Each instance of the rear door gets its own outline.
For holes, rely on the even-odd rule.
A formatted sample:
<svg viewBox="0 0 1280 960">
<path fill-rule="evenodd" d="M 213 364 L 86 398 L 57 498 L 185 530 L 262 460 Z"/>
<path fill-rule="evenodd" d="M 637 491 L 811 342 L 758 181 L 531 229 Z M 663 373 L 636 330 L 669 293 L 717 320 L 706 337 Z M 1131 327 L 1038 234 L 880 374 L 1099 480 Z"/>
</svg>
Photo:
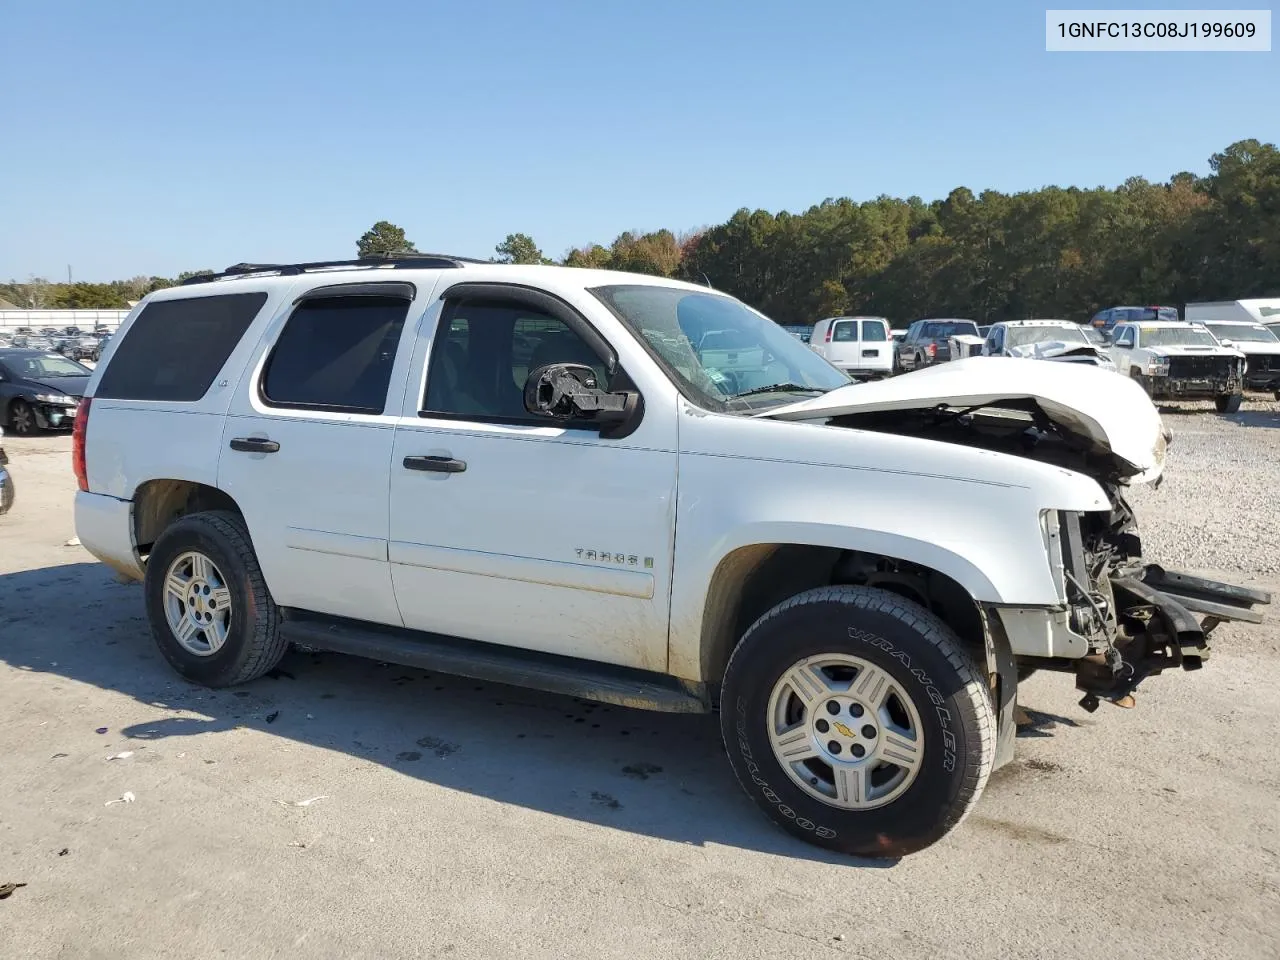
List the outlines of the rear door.
<svg viewBox="0 0 1280 960">
<path fill-rule="evenodd" d="M 859 321 L 855 319 L 841 319 L 832 321 L 827 358 L 829 362 L 841 369 L 852 369 L 861 366 L 860 336 Z"/>
<path fill-rule="evenodd" d="M 863 368 L 871 370 L 889 370 L 891 366 L 893 345 L 889 335 L 889 328 L 886 321 L 878 319 L 864 319 L 858 322 L 860 327 L 859 348 L 859 363 Z"/>
<path fill-rule="evenodd" d="M 309 611 L 400 625 L 388 564 L 388 490 L 394 430 L 412 349 L 398 350 L 402 339 L 411 340 L 405 321 L 419 292 L 411 282 L 333 284 L 308 290 L 269 324 L 255 357 L 236 390 L 223 431 L 218 483 L 242 508 L 264 575 L 277 603 Z"/>
</svg>

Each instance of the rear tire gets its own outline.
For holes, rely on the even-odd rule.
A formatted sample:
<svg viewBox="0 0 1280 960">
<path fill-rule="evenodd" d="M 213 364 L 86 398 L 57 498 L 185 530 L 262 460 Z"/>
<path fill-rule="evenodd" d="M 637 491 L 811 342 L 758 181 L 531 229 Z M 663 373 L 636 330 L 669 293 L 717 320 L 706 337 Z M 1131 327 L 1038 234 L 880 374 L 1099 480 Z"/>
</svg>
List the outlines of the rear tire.
<svg viewBox="0 0 1280 960">
<path fill-rule="evenodd" d="M 1235 413 L 1239 411 L 1243 398 L 1242 394 L 1233 394 L 1229 395 L 1222 395 L 1215 397 L 1215 404 L 1216 408 L 1219 413 Z"/>
<path fill-rule="evenodd" d="M 166 529 L 154 545 L 147 563 L 144 586 L 147 610 L 155 642 L 172 667 L 185 678 L 209 687 L 224 687 L 253 680 L 277 666 L 288 645 L 280 630 L 280 613 L 266 585 L 244 522 L 238 514 L 226 511 L 210 511 L 185 515 Z"/>
<path fill-rule="evenodd" d="M 771 609 L 747 631 L 730 658 L 722 686 L 721 723 L 726 748 L 738 781 L 767 816 L 794 836 L 841 853 L 870 857 L 899 857 L 929 847 L 962 821 L 978 799 L 993 766 L 996 742 L 996 719 L 984 677 L 952 630 L 930 611 L 885 590 L 836 585 L 807 591 Z"/>
</svg>

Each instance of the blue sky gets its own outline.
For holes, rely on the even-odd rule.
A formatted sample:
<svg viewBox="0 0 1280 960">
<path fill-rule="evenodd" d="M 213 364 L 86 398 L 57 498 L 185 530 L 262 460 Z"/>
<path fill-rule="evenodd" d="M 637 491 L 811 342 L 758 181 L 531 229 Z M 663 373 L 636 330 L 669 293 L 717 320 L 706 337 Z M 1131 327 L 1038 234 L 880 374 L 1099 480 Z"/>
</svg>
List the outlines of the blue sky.
<svg viewBox="0 0 1280 960">
<path fill-rule="evenodd" d="M 1012 191 L 1049 184 L 1114 185 L 1133 174 L 1161 180 L 1183 169 L 1205 174 L 1210 154 L 1241 138 L 1280 139 L 1280 54 L 1052 54 L 1044 51 L 1044 6 L 1021 2 L 643 2 L 244 2 L 44 2 L 6 4 L 0 65 L 0 113 L 6 134 L 0 156 L 0 280 L 30 276 L 103 280 L 260 261 L 354 256 L 356 238 L 379 218 L 399 223 L 420 249 L 487 257 L 508 232 L 529 232 L 549 255 L 629 229 L 686 229 L 723 221 L 740 207 L 798 210 L 829 197 L 944 196 L 956 185 Z"/>
</svg>

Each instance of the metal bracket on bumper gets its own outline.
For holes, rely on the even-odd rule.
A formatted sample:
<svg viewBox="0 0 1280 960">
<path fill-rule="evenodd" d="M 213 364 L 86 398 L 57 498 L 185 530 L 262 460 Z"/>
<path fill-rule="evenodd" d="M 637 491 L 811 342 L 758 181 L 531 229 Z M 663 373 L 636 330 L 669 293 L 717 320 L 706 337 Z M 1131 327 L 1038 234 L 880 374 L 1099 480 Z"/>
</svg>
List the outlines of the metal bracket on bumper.
<svg viewBox="0 0 1280 960">
<path fill-rule="evenodd" d="M 1131 576 L 1111 578 L 1117 613 L 1117 637 L 1111 650 L 1082 659 L 1077 666 L 1077 688 L 1086 692 L 1079 705 L 1090 711 L 1096 710 L 1101 699 L 1126 707 L 1134 706 L 1132 693 L 1141 681 L 1168 668 L 1199 669 L 1209 654 L 1208 634 L 1223 621 L 1263 622 L 1262 612 L 1253 607 L 1271 604 L 1271 593 L 1163 569 L 1149 564 Z"/>
</svg>

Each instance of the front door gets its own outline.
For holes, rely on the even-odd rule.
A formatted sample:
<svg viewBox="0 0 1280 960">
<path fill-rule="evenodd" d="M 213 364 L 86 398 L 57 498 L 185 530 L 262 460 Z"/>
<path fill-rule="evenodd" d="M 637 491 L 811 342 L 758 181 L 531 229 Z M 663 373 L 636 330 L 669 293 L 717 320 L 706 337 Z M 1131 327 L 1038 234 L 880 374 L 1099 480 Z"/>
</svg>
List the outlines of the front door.
<svg viewBox="0 0 1280 960">
<path fill-rule="evenodd" d="M 531 416 L 523 405 L 523 385 L 530 370 L 554 361 L 592 365 L 602 386 L 617 385 L 626 373 L 612 372 L 579 332 L 588 322 L 572 308 L 551 309 L 512 290 L 511 299 L 450 300 L 432 310 L 442 317 L 431 343 L 425 390 L 420 390 L 397 428 L 391 472 L 391 534 L 389 554 L 397 599 L 406 627 L 657 671 L 665 670 L 677 467 L 675 423 L 649 414 L 629 437 L 609 440 L 587 425 L 564 425 Z M 425 322 L 422 337 L 433 336 Z"/>
<path fill-rule="evenodd" d="M 368 284 L 361 295 L 328 295 L 321 287 L 299 302 L 282 325 L 278 319 L 267 330 L 257 357 L 239 385 L 224 425 L 218 484 L 240 504 L 269 589 L 278 604 L 308 611 L 400 625 L 387 559 L 389 475 L 395 425 L 409 358 L 397 364 L 398 348 L 413 293 L 408 283 Z M 389 393 L 394 396 L 394 408 L 387 413 Z"/>
</svg>

